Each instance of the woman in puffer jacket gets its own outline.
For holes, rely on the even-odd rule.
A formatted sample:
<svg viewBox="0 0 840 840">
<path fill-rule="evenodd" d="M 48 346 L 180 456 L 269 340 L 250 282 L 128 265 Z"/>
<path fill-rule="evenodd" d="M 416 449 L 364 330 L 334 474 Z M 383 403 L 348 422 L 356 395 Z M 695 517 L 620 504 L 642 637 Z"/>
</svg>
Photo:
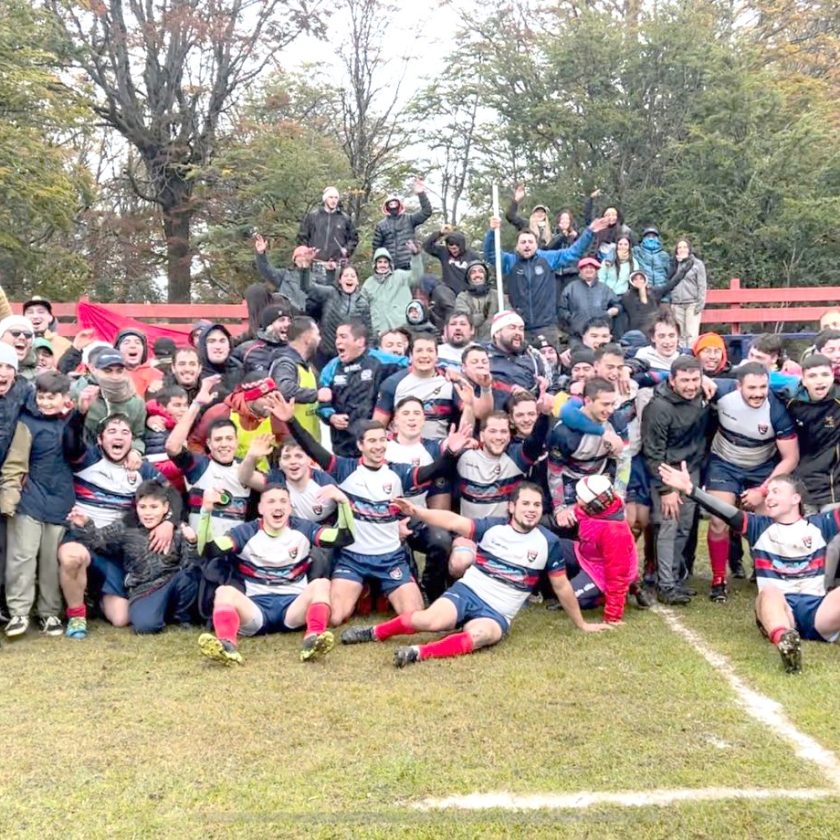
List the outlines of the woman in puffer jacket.
<svg viewBox="0 0 840 840">
<path fill-rule="evenodd" d="M 658 288 L 666 285 L 671 274 L 671 258 L 663 246 L 657 227 L 649 226 L 643 232 L 641 243 L 633 249 L 633 256 L 653 287 Z"/>
<path fill-rule="evenodd" d="M 603 262 L 598 273 L 598 279 L 614 291 L 617 295 L 622 296 L 628 292 L 630 275 L 635 271 L 641 270 L 639 265 L 632 253 L 632 245 L 629 237 L 623 236 L 617 240 L 612 260 Z"/>
<path fill-rule="evenodd" d="M 685 344 L 690 345 L 696 341 L 699 335 L 702 312 L 705 305 L 707 289 L 707 277 L 704 263 L 693 253 L 691 243 L 686 239 L 679 239 L 676 245 L 672 268 L 672 276 L 679 271 L 684 272 L 682 280 L 675 286 L 670 296 L 671 309 L 678 324 Z"/>
<path fill-rule="evenodd" d="M 361 286 L 356 269 L 352 266 L 346 266 L 339 275 L 335 285 L 327 285 L 312 281 L 309 270 L 302 272 L 301 285 L 308 299 L 320 305 L 322 314 L 320 322 L 321 341 L 316 359 L 316 365 L 320 368 L 336 355 L 335 338 L 338 325 L 349 319 L 359 320 L 366 326 L 369 336 L 373 336 L 369 303 L 361 294 Z"/>
</svg>

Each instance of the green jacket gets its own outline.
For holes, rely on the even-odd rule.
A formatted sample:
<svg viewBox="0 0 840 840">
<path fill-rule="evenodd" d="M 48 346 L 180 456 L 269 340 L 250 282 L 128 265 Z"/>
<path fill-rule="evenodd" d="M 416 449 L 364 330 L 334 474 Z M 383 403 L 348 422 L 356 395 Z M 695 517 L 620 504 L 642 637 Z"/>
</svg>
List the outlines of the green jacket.
<svg viewBox="0 0 840 840">
<path fill-rule="evenodd" d="M 361 294 L 369 303 L 374 339 L 383 332 L 406 324 L 406 309 L 413 296 L 413 290 L 419 285 L 423 270 L 423 263 L 421 254 L 416 254 L 411 258 L 411 270 L 394 270 L 382 275 L 372 274 L 362 286 Z M 380 257 L 386 257 L 393 268 L 393 261 L 389 252 L 384 248 L 379 248 L 374 252 L 373 263 Z"/>
</svg>

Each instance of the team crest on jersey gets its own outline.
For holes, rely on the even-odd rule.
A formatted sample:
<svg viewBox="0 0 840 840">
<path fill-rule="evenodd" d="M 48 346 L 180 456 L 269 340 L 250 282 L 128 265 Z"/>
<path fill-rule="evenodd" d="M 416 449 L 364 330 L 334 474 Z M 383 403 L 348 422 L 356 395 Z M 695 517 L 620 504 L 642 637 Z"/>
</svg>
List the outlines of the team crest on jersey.
<svg viewBox="0 0 840 840">
<path fill-rule="evenodd" d="M 812 539 L 810 536 L 807 536 L 803 537 L 803 544 L 806 549 L 810 551 L 812 547 Z"/>
<path fill-rule="evenodd" d="M 412 459 L 411 464 L 414 467 L 419 467 L 420 465 L 420 460 L 419 458 L 416 458 Z"/>
<path fill-rule="evenodd" d="M 313 504 L 313 512 L 317 515 L 321 515 L 323 512 L 323 506 L 319 504 L 315 504 L 314 506 Z"/>
<path fill-rule="evenodd" d="M 398 580 L 402 579 L 403 575 L 403 570 L 399 567 L 395 567 L 389 570 L 389 577 L 394 580 Z"/>
<path fill-rule="evenodd" d="M 528 560 L 532 562 L 536 560 L 539 553 L 535 550 L 529 550 L 527 553 Z"/>
<path fill-rule="evenodd" d="M 835 421 L 833 417 L 829 416 L 825 418 L 825 427 L 828 428 L 835 428 Z"/>
<path fill-rule="evenodd" d="M 763 435 L 767 433 L 770 427 L 766 424 L 760 424 L 759 423 L 758 428 L 759 433 Z"/>
<path fill-rule="evenodd" d="M 496 464 L 493 469 L 493 473 L 495 476 L 499 476 L 501 472 L 501 464 Z"/>
<path fill-rule="evenodd" d="M 299 548 L 295 547 L 294 548 L 290 548 L 288 554 L 289 554 L 289 558 L 292 560 L 296 559 L 298 553 L 298 549 Z"/>
<path fill-rule="evenodd" d="M 360 377 L 361 381 L 368 381 L 372 379 L 373 375 L 373 371 L 369 369 L 364 369 L 361 373 Z"/>
<path fill-rule="evenodd" d="M 383 484 L 383 488 L 384 492 L 389 493 L 392 491 L 392 487 L 394 486 L 390 482 L 386 484 Z"/>
</svg>

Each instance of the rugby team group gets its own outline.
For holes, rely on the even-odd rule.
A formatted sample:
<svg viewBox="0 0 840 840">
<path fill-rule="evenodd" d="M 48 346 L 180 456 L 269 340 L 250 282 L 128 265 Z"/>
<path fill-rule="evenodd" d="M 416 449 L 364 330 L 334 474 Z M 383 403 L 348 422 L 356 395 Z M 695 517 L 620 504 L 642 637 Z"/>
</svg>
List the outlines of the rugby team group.
<svg viewBox="0 0 840 840">
<path fill-rule="evenodd" d="M 138 633 L 157 633 L 169 624 L 196 626 L 201 653 L 223 664 L 242 664 L 242 637 L 302 630 L 301 661 L 322 657 L 335 646 L 334 629 L 357 615 L 393 610 L 394 616 L 372 625 L 349 624 L 338 637 L 347 645 L 436 632 L 432 640 L 393 648 L 395 665 L 464 654 L 501 641 L 525 603 L 564 610 L 578 631 L 597 632 L 622 626 L 625 607 L 687 606 L 698 593 L 694 571 L 701 508 L 708 512 L 709 598 L 727 610 L 728 576 L 754 577 L 756 621 L 790 673 L 801 669 L 802 639 L 833 643 L 840 635 L 840 593 L 834 586 L 840 542 L 840 309 L 825 312 L 813 344 L 799 360 L 788 359 L 780 335 L 756 335 L 744 360 L 732 365 L 720 334 L 699 332 L 706 294 L 706 268 L 694 243 L 681 238 L 667 251 L 656 226 L 634 233 L 614 206 L 595 217 L 600 191 L 586 198 L 579 226 L 571 208 L 552 215 L 542 204 L 521 215 L 525 191 L 517 186 L 505 216 L 516 230 L 515 249 L 501 254 L 502 278 L 493 278 L 497 217 L 492 218 L 480 253 L 472 250 L 463 232 L 446 227 L 417 234 L 433 213 L 421 179 L 415 181 L 414 213 L 396 195 L 387 199 L 373 236 L 371 274 L 363 281 L 352 261 L 359 237 L 333 186 L 300 224 L 299 243 L 285 269 L 271 264 L 266 238 L 254 237 L 258 281 L 247 289 L 248 329 L 235 337 L 225 324 L 198 321 L 180 346 L 134 322 L 105 343 L 89 328 L 61 337 L 48 299 L 33 295 L 16 316 L 0 289 L 0 575 L 5 638 L 23 641 L 30 632 L 85 640 L 90 614 Z M 440 273 L 427 273 L 424 259 L 439 263 Z"/>
</svg>

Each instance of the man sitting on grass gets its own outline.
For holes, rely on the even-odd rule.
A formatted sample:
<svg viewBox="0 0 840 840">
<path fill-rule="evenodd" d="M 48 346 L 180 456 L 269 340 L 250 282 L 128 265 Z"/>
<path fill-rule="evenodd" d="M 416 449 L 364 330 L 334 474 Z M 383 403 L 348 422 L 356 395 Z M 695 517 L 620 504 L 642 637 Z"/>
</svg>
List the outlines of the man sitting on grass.
<svg viewBox="0 0 840 840">
<path fill-rule="evenodd" d="M 801 638 L 832 643 L 840 637 L 840 588 L 826 594 L 825 579 L 826 544 L 840 532 L 840 509 L 805 517 L 802 513 L 803 485 L 792 476 L 778 475 L 769 480 L 764 505 L 768 516 L 745 513 L 720 499 L 697 488 L 683 461 L 680 471 L 664 463 L 658 468 L 663 483 L 693 500 L 747 538 L 752 552 L 759 592 L 755 605 L 756 621 L 761 631 L 778 649 L 787 672 L 798 672 L 801 668 Z"/>
<path fill-rule="evenodd" d="M 252 636 L 270 633 L 295 631 L 305 625 L 306 631 L 300 653 L 301 662 L 328 653 L 334 645 L 333 634 L 327 630 L 330 617 L 330 581 L 323 577 L 307 582 L 311 546 L 343 546 L 353 542 L 353 517 L 346 495 L 331 483 L 320 488 L 318 499 L 322 505 L 330 499 L 339 505 L 336 528 L 328 528 L 291 516 L 291 502 L 288 487 L 268 483 L 261 493 L 259 505 L 260 519 L 237 526 L 224 535 L 213 537 L 211 527 L 211 515 L 221 493 L 212 489 L 204 490 L 199 531 L 199 548 L 209 558 L 225 557 L 234 560 L 240 580 L 244 580 L 244 592 L 232 585 L 223 585 L 216 588 L 212 618 L 215 634 L 205 633 L 199 637 L 199 649 L 206 656 L 226 664 L 243 663 L 236 645 L 237 635 Z"/>
<path fill-rule="evenodd" d="M 543 493 L 536 485 L 524 481 L 514 492 L 508 504 L 509 518 L 468 519 L 449 511 L 418 508 L 403 498 L 394 502 L 405 514 L 477 542 L 475 559 L 462 578 L 426 609 L 404 613 L 391 620 L 375 626 L 349 628 L 340 636 L 343 644 L 382 641 L 393 636 L 462 628 L 459 632 L 430 643 L 396 648 L 393 663 L 398 667 L 426 659 L 462 655 L 499 642 L 508 631 L 511 623 L 538 582 L 541 570 L 546 570 L 556 596 L 576 627 L 585 632 L 607 630 L 608 624 L 585 622 L 567 576 L 558 538 L 539 524 L 543 511 Z"/>
</svg>

